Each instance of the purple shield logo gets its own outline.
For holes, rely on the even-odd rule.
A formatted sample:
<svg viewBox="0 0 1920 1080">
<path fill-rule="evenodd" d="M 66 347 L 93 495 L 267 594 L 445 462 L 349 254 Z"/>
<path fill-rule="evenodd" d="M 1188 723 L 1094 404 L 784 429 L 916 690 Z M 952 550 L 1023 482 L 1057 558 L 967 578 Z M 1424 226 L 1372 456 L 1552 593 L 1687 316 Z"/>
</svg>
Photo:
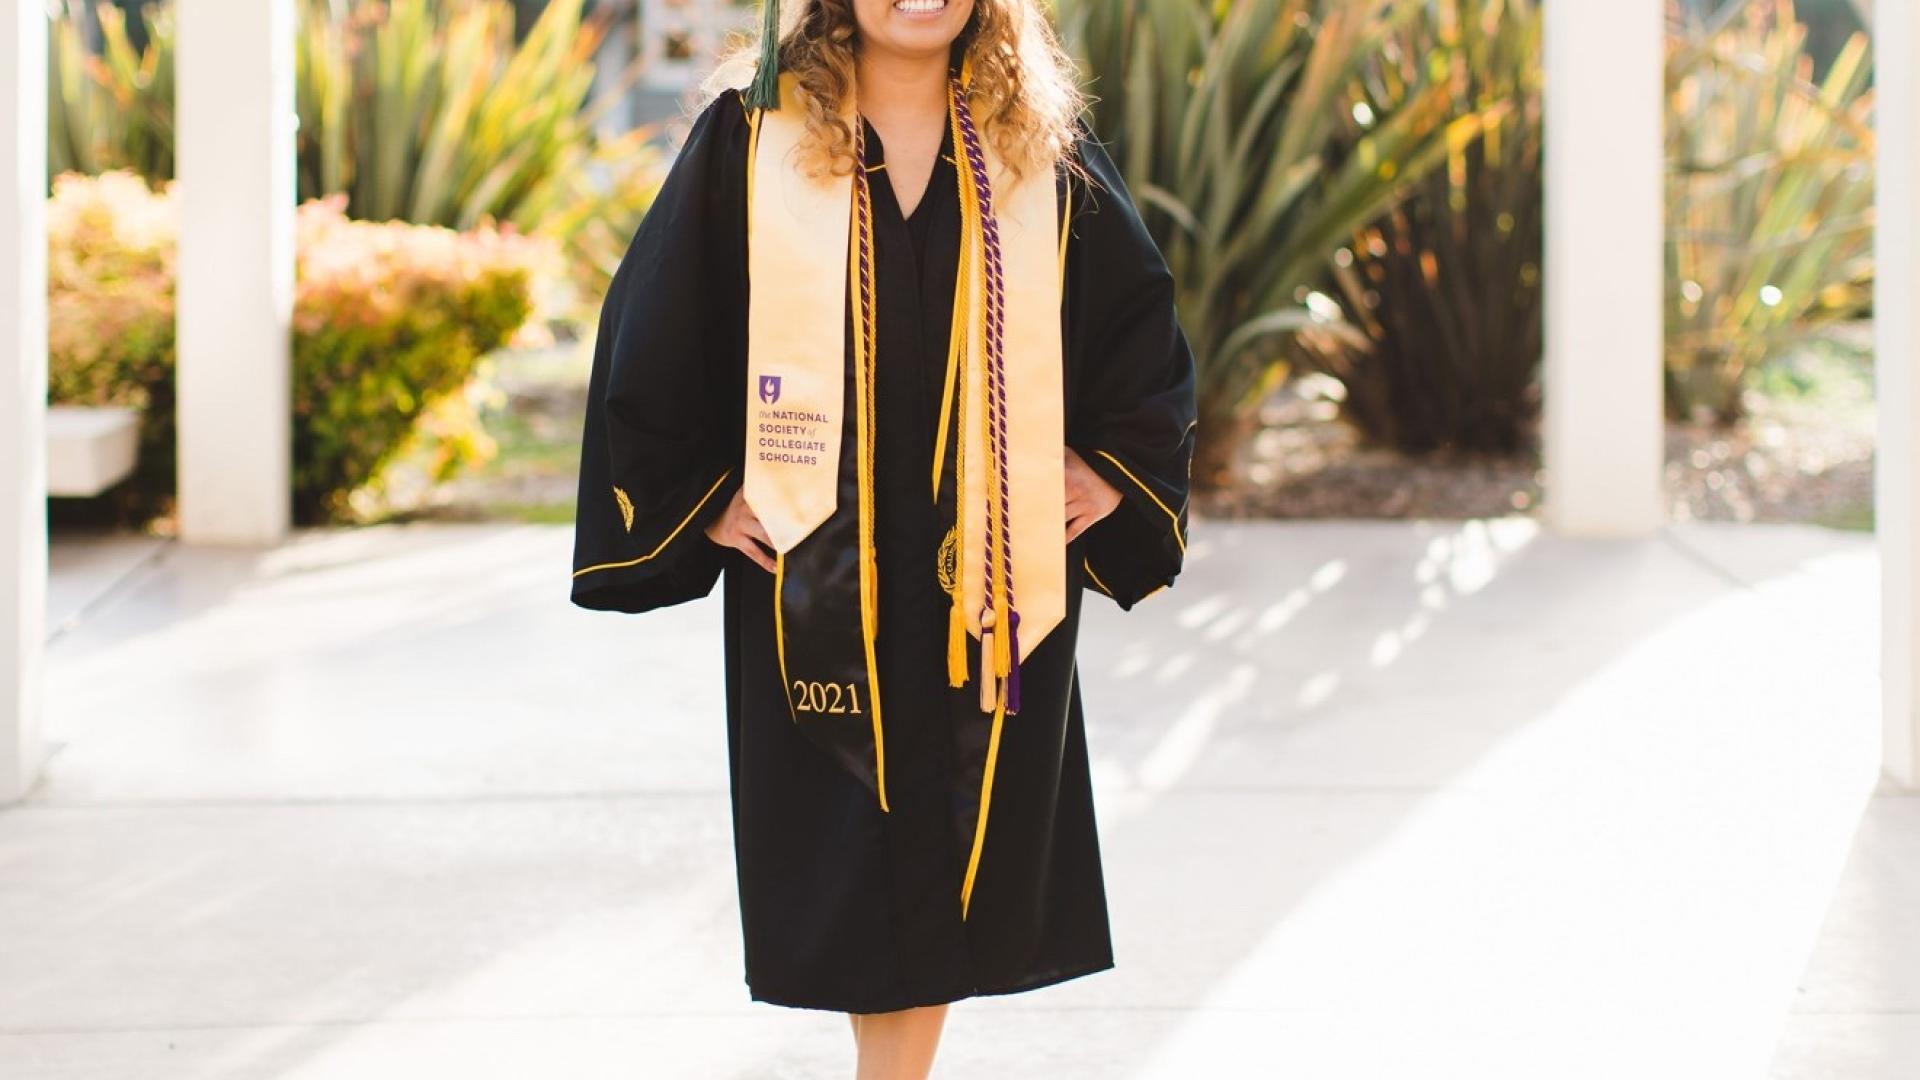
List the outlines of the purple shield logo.
<svg viewBox="0 0 1920 1080">
<path fill-rule="evenodd" d="M 780 395 L 781 377 L 777 375 L 764 375 L 760 378 L 759 387 L 759 396 L 763 402 L 770 405 L 776 403 Z"/>
</svg>

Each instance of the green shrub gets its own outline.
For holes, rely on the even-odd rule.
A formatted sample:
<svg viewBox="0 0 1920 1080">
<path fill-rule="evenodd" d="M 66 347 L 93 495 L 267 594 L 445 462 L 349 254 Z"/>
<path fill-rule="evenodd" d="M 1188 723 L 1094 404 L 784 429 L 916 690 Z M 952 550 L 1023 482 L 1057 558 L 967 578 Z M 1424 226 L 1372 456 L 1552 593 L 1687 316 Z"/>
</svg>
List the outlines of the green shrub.
<svg viewBox="0 0 1920 1080">
<path fill-rule="evenodd" d="M 379 482 L 382 468 L 415 439 L 431 439 L 447 472 L 490 450 L 474 424 L 461 422 L 462 393 L 480 356 L 506 342 L 532 311 L 531 282 L 539 267 L 557 257 L 550 243 L 486 226 L 460 233 L 447 228 L 349 221 L 337 198 L 303 204 L 298 212 L 298 263 L 293 335 L 292 408 L 295 518 L 302 522 L 349 518 L 354 489 Z M 127 404 L 143 409 L 141 471 L 116 499 L 134 517 L 165 511 L 174 487 L 173 201 L 169 190 L 154 192 L 129 172 L 93 177 L 61 176 L 50 204 L 50 397 L 58 403 Z"/>
<path fill-rule="evenodd" d="M 1796 21 L 1791 0 L 1752 0 L 1704 16 L 1672 10 L 1668 57 L 1666 399 L 1670 415 L 1731 422 L 1742 415 L 1740 389 L 1754 368 L 1840 319 L 1855 317 L 1871 302 L 1874 137 L 1871 126 L 1870 49 L 1865 35 L 1853 35 L 1816 85 L 1804 25 Z"/>
<path fill-rule="evenodd" d="M 1449 91 L 1421 74 L 1392 107 L 1371 113 L 1357 138 L 1346 124 L 1357 106 L 1370 107 L 1360 80 L 1387 39 L 1422 9 L 1418 0 L 1060 0 L 1061 33 L 1093 82 L 1096 129 L 1108 142 L 1176 279 L 1181 319 L 1196 354 L 1200 416 L 1193 478 L 1203 489 L 1232 482 L 1234 458 L 1254 425 L 1251 408 L 1280 374 L 1288 335 L 1328 323 L 1306 306 L 1310 291 L 1324 283 L 1334 251 L 1481 127 L 1480 114 L 1455 115 Z"/>
<path fill-rule="evenodd" d="M 155 8 L 143 18 L 146 47 L 135 46 L 123 9 L 110 3 L 70 0 L 56 8 L 49 30 L 49 113 L 48 168 L 50 177 L 69 172 L 96 174 L 114 169 L 130 169 L 151 181 L 172 178 L 174 167 L 173 124 L 174 99 L 173 22 L 170 8 Z M 99 28 L 99 47 L 90 48 L 81 25 L 90 15 Z"/>
<path fill-rule="evenodd" d="M 301 0 L 296 48 L 297 172 L 301 200 L 345 193 L 351 217 L 470 228 L 490 219 L 559 239 L 582 286 L 595 296 L 611 273 L 664 175 L 650 126 L 607 139 L 594 130 L 599 110 L 625 92 L 628 79 L 617 80 L 603 99 L 592 99 L 596 52 L 606 33 L 609 15 L 583 16 L 581 0 L 550 0 L 518 44 L 510 0 Z M 51 170 L 93 172 L 130 167 L 154 183 L 171 179 L 173 167 L 173 32 L 171 6 L 160 2 L 145 10 L 146 49 L 135 49 L 118 9 L 100 0 L 67 0 L 98 15 L 102 46 L 90 50 L 72 12 L 55 15 L 50 70 Z"/>
<path fill-rule="evenodd" d="M 348 517 L 347 493 L 371 479 L 405 445 L 418 420 L 432 416 L 444 428 L 446 415 L 431 412 L 465 387 L 480 356 L 504 344 L 532 313 L 531 280 L 543 250 L 531 240 L 486 226 L 461 233 L 441 227 L 355 221 L 346 218 L 341 196 L 303 204 L 298 215 L 298 285 L 295 316 L 293 399 L 296 514 L 304 518 Z M 447 472 L 471 457 L 478 427 L 469 424 L 443 437 Z"/>
<path fill-rule="evenodd" d="M 1414 454 L 1446 449 L 1508 453 L 1527 447 L 1540 405 L 1538 375 L 1542 350 L 1542 133 L 1541 6 L 1536 0 L 1433 0 L 1419 17 L 1387 41 L 1366 81 L 1378 108 L 1395 104 L 1434 66 L 1433 81 L 1447 89 L 1455 115 L 1487 115 L 1490 123 L 1476 140 L 1449 149 L 1445 165 L 1416 183 L 1402 202 L 1355 233 L 1334 259 L 1335 292 L 1348 320 L 1365 338 L 1315 331 L 1300 335 L 1304 360 L 1343 383 L 1342 415 L 1376 443 Z"/>
<path fill-rule="evenodd" d="M 110 490 L 99 502 L 109 518 L 139 522 L 164 511 L 175 487 L 173 370 L 175 355 L 174 293 L 175 225 L 170 200 L 152 193 L 143 180 L 129 172 L 109 172 L 95 179 L 72 174 L 57 177 L 47 209 L 49 301 L 49 399 L 58 404 L 129 406 L 142 413 L 136 472 L 129 481 Z"/>
</svg>

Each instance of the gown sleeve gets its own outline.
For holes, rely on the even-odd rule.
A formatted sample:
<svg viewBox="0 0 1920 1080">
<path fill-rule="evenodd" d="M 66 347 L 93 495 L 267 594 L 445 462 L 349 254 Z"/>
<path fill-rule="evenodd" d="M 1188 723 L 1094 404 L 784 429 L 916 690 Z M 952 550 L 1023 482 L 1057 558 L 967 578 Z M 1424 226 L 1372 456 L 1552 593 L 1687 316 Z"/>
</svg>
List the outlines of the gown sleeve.
<svg viewBox="0 0 1920 1080">
<path fill-rule="evenodd" d="M 739 403 L 744 391 L 746 302 L 744 169 L 748 124 L 736 93 L 727 90 L 701 111 L 613 276 L 600 313 L 584 415 L 570 601 L 588 609 L 639 612 L 707 596 L 735 551 L 713 542 L 703 531 L 725 508 L 741 484 L 744 453 Z"/>
<path fill-rule="evenodd" d="M 1194 357 L 1178 322 L 1173 277 L 1140 217 L 1116 165 L 1084 126 L 1076 150 L 1093 183 L 1072 175 L 1066 282 L 1070 380 L 1067 443 L 1098 473 L 1123 494 L 1123 502 L 1082 534 L 1085 580 L 1125 609 L 1173 582 L 1184 562 L 1196 414 Z"/>
</svg>

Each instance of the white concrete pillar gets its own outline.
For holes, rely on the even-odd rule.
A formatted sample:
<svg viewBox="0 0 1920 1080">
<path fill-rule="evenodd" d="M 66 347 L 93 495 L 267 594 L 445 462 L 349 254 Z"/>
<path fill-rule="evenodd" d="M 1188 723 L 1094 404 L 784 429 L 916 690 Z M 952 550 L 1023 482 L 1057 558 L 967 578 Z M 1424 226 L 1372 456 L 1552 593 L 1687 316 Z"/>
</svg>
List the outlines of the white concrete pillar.
<svg viewBox="0 0 1920 1080">
<path fill-rule="evenodd" d="M 1920 534 L 1915 511 L 1920 504 L 1920 462 L 1916 462 L 1916 431 L 1920 429 L 1920 321 L 1920 284 L 1915 248 L 1920 241 L 1920 87 L 1913 69 L 1920 61 L 1920 23 L 1909 0 L 1882 0 L 1877 6 L 1874 30 L 1877 149 L 1877 191 L 1875 309 L 1878 426 L 1875 515 L 1882 571 L 1883 770 L 1890 785 L 1911 790 L 1920 787 L 1920 698 L 1916 697 L 1915 668 L 1920 665 Z"/>
<path fill-rule="evenodd" d="M 178 299 L 178 480 L 180 536 L 187 542 L 265 544 L 284 536 L 290 519 L 290 340 L 293 297 L 293 209 L 295 200 L 294 9 L 291 0 L 180 0 L 177 4 L 176 147 L 180 224 Z"/>
<path fill-rule="evenodd" d="M 1548 3 L 1544 9 L 1545 242 L 1544 515 L 1550 528 L 1574 535 L 1641 535 L 1662 525 L 1663 407 L 1663 5 L 1657 0 Z"/>
<path fill-rule="evenodd" d="M 8 0 L 0 17 L 0 372 L 6 376 L 0 383 L 0 804 L 20 799 L 36 780 L 44 753 L 41 725 L 47 564 L 45 435 L 47 311 L 45 211 L 47 23 L 43 5 L 27 0 Z"/>
</svg>

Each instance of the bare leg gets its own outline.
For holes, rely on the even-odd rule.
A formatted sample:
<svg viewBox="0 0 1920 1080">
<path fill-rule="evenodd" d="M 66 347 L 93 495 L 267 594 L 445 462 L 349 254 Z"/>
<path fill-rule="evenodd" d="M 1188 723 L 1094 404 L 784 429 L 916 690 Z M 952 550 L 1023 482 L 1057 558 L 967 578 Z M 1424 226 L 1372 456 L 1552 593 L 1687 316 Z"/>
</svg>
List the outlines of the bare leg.
<svg viewBox="0 0 1920 1080">
<path fill-rule="evenodd" d="M 945 1004 L 882 1013 L 855 1015 L 853 1020 L 858 1048 L 857 1080 L 926 1080 L 931 1070 L 948 1008 Z"/>
</svg>

